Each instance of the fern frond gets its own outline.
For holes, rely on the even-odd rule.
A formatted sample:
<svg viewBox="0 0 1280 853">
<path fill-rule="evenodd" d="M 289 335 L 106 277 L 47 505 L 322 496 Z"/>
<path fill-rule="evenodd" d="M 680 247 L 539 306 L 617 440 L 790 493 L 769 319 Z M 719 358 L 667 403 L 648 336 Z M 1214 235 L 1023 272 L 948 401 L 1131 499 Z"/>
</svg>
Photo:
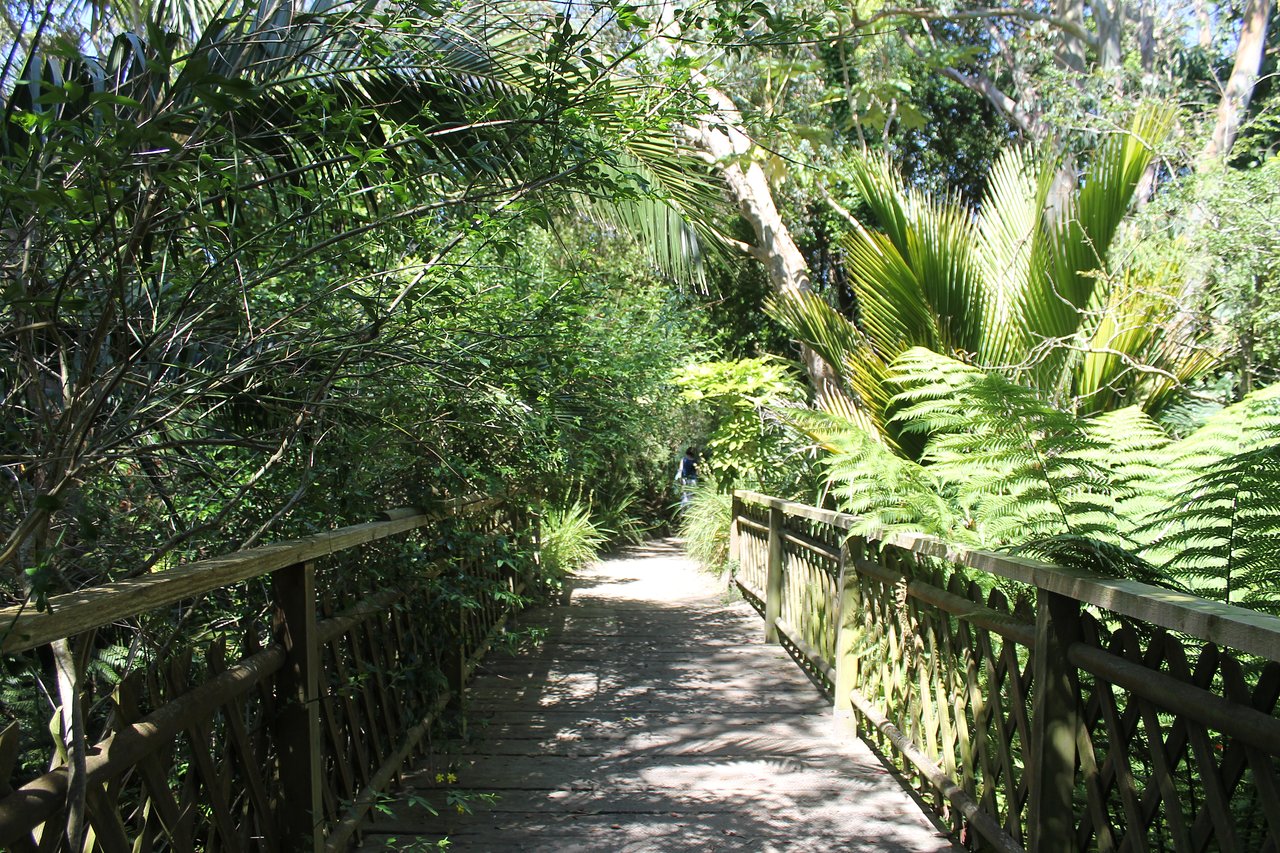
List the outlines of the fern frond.
<svg viewBox="0 0 1280 853">
<path fill-rule="evenodd" d="M 1010 549 L 1011 553 L 1042 559 L 1060 566 L 1081 569 L 1112 577 L 1128 578 L 1175 589 L 1181 588 L 1176 584 L 1171 582 L 1162 571 L 1128 549 L 1107 541 L 1079 535 L 1069 534 L 1036 539 Z"/>
<path fill-rule="evenodd" d="M 1147 532 L 1156 531 L 1148 551 L 1155 558 L 1164 558 L 1166 570 L 1186 578 L 1189 586 L 1200 595 L 1279 613 L 1275 590 L 1280 589 L 1280 444 L 1273 435 L 1270 443 L 1216 461 L 1183 489 L 1173 512 L 1159 515 L 1148 521 Z"/>
<path fill-rule="evenodd" d="M 861 518 L 855 533 L 908 530 L 975 544 L 965 525 L 964 515 L 945 493 L 937 479 L 924 466 L 895 454 L 863 429 L 842 418 L 811 410 L 790 412 L 787 416 L 789 424 L 809 436 L 828 452 L 824 460 L 829 490 L 843 510 Z"/>
<path fill-rule="evenodd" d="M 1094 461 L 1104 455 L 1104 446 L 1075 416 L 1051 407 L 1038 391 L 924 350 L 911 350 L 892 364 L 893 383 L 902 390 L 894 399 L 895 419 L 904 431 L 917 431 L 929 436 L 921 460 L 947 491 L 954 492 L 957 505 L 972 509 L 978 536 L 986 544 L 999 545 L 1058 533 L 1118 537 L 1114 523 L 1115 499 L 1106 468 Z"/>
</svg>

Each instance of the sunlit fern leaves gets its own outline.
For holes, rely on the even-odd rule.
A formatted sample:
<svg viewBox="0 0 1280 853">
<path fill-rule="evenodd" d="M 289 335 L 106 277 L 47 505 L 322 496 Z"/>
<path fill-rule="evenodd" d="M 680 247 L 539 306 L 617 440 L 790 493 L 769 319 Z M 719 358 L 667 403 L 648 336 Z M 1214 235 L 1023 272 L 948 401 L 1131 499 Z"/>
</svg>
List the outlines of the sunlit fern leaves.
<svg viewBox="0 0 1280 853">
<path fill-rule="evenodd" d="M 1010 553 L 1036 558 L 1063 567 L 1081 569 L 1106 576 L 1129 578 L 1157 585 L 1181 589 L 1180 585 L 1160 568 L 1151 564 L 1135 553 L 1132 548 L 1099 538 L 1072 534 L 1060 534 L 1033 540 L 1010 548 Z"/>
<path fill-rule="evenodd" d="M 1116 503 L 1115 526 L 1125 536 L 1131 536 L 1142 519 L 1168 506 L 1161 483 L 1167 475 L 1167 461 L 1172 441 L 1164 429 L 1138 406 L 1131 406 L 1086 419 L 1083 426 L 1096 443 L 1098 451 L 1089 458 L 1106 471 Z"/>
<path fill-rule="evenodd" d="M 927 436 L 966 428 L 970 413 L 963 392 L 985 375 L 982 370 L 955 359 L 940 355 L 922 346 L 907 350 L 895 359 L 887 376 L 887 384 L 897 391 L 892 401 L 892 419 L 904 433 L 915 433 Z"/>
<path fill-rule="evenodd" d="M 1172 445 L 1167 456 L 1165 468 L 1172 482 L 1180 484 L 1204 468 L 1226 458 L 1270 444 L 1280 432 L 1280 385 L 1272 385 L 1249 394 L 1244 400 L 1211 414 L 1200 427 Z"/>
<path fill-rule="evenodd" d="M 1273 443 L 1218 460 L 1188 484 L 1171 513 L 1163 514 L 1152 522 L 1162 532 L 1151 551 L 1171 555 L 1165 564 L 1165 571 L 1183 578 L 1198 595 L 1280 614 L 1280 443 Z"/>
<path fill-rule="evenodd" d="M 894 453 L 866 431 L 837 416 L 811 411 L 793 411 L 786 414 L 789 423 L 814 439 L 826 452 L 824 463 L 830 492 L 842 509 L 859 517 L 859 522 L 852 532 L 863 535 L 876 532 L 910 531 L 927 533 L 953 541 L 978 544 L 965 525 L 963 514 L 948 497 L 941 482 L 923 465 Z"/>
<path fill-rule="evenodd" d="M 1151 482 L 1153 509 L 1145 515 L 1135 535 L 1145 544 L 1144 557 L 1185 579 L 1188 586 L 1203 596 L 1252 605 L 1256 599 L 1275 610 L 1276 566 L 1271 549 L 1276 537 L 1277 521 L 1269 503 L 1280 494 L 1280 478 L 1276 477 L 1274 458 L 1280 430 L 1280 385 L 1259 390 L 1210 416 L 1200 428 L 1162 449 L 1160 469 Z M 1267 593 L 1244 593 L 1243 575 L 1271 578 Z"/>
<path fill-rule="evenodd" d="M 908 429 L 930 435 L 921 459 L 928 471 L 953 492 L 984 544 L 1001 545 L 1064 533 L 1114 539 L 1115 498 L 1106 470 L 1094 460 L 1103 452 L 1103 444 L 1090 434 L 1079 419 L 1050 405 L 1039 391 L 1013 383 L 997 374 L 983 372 L 919 348 L 894 364 L 891 381 L 900 388 L 894 420 Z"/>
</svg>

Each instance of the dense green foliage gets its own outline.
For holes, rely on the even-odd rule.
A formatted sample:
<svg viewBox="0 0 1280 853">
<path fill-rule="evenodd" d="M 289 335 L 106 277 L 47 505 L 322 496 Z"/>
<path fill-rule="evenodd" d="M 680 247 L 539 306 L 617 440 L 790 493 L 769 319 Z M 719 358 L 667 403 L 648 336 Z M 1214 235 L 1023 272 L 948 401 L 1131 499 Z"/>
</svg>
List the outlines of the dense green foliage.
<svg viewBox="0 0 1280 853">
<path fill-rule="evenodd" d="M 9 600 L 131 574 L 218 549 L 358 519 L 394 503 L 429 504 L 437 494 L 519 489 L 566 494 L 572 489 L 609 487 L 608 502 L 654 511 L 676 424 L 664 390 L 671 370 L 692 347 L 686 322 L 644 256 L 606 227 L 575 221 L 574 209 L 595 209 L 606 221 L 649 222 L 645 234 L 659 261 L 677 264 L 668 244 L 688 234 L 675 218 L 682 203 L 709 210 L 701 166 L 668 154 L 653 159 L 652 138 L 685 102 L 588 60 L 613 51 L 556 16 L 530 8 L 525 28 L 453 15 L 429 5 L 370 15 L 319 6 L 284 33 L 249 10 L 214 10 L 179 21 L 157 6 L 142 38 L 121 33 L 101 60 L 83 55 L 74 42 L 33 34 L 20 85 L 10 91 L 0 148 L 4 184 L 0 210 L 9 249 L 4 281 L 2 549 Z"/>
</svg>

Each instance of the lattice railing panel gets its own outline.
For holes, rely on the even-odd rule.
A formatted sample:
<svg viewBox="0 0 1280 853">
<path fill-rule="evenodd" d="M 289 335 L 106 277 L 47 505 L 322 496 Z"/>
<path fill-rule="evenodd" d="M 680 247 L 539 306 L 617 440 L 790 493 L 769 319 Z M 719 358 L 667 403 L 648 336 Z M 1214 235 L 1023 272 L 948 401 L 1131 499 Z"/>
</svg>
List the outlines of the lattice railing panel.
<svg viewBox="0 0 1280 853">
<path fill-rule="evenodd" d="M 1079 738 L 1081 781 L 1074 796 L 1080 816 L 1077 828 L 1077 849 L 1275 850 L 1280 837 L 1280 744 L 1254 744 L 1225 732 L 1194 713 L 1175 714 L 1173 705 L 1212 703 L 1212 696 L 1274 715 L 1280 695 L 1280 664 L 1251 664 L 1250 676 L 1238 658 L 1210 644 L 1196 644 L 1161 631 L 1142 631 L 1127 620 L 1113 618 L 1111 631 L 1086 614 L 1083 620 L 1082 644 L 1107 655 L 1085 663 L 1080 679 L 1083 707 Z M 1137 692 L 1113 683 L 1106 658 L 1157 675 L 1149 675 L 1143 690 Z"/>
<path fill-rule="evenodd" d="M 345 529 L 325 538 L 236 555 L 214 565 L 286 565 L 230 586 L 211 586 L 203 599 L 177 600 L 167 611 L 141 610 L 129 620 L 138 656 L 118 663 L 129 674 L 113 688 L 100 663 L 88 668 L 83 686 L 111 689 L 83 694 L 87 730 L 109 735 L 89 750 L 83 841 L 71 846 L 76 824 L 66 806 L 66 769 L 57 769 L 20 784 L 0 784 L 0 846 L 17 851 L 216 851 L 313 849 L 326 843 L 342 848 L 374 795 L 423 743 L 424 727 L 453 695 L 507 613 L 519 604 L 529 565 L 518 562 L 533 542 L 523 515 L 490 508 L 472 522 L 438 520 L 429 530 L 409 514 L 396 536 L 397 520 Z M 13 726 L 0 734 L 0 781 L 17 774 L 24 754 L 40 747 L 40 732 L 23 733 Z M 71 647 L 86 659 L 122 631 L 119 622 L 72 637 Z M 274 552 L 322 553 L 340 535 L 360 544 L 310 564 L 280 561 Z M 229 611 L 245 614 L 240 625 L 227 625 L 208 615 Z M 197 572 L 175 575 L 175 583 L 202 583 Z"/>
<path fill-rule="evenodd" d="M 788 518 L 783 535 L 782 591 L 783 597 L 780 616 L 791 630 L 790 640 L 797 643 L 796 651 L 826 661 L 833 660 L 836 638 L 836 610 L 839 598 L 840 548 L 837 532 L 829 527 L 807 519 Z"/>
<path fill-rule="evenodd" d="M 762 614 L 801 665 L 834 685 L 835 708 L 855 718 L 862 736 L 876 744 L 920 789 L 968 847 L 979 849 L 1280 852 L 1280 619 L 1201 601 L 1131 581 L 1113 581 L 1026 560 L 959 549 L 926 537 L 898 536 L 872 543 L 844 534 L 857 519 L 752 493 L 737 493 L 743 508 L 771 522 L 761 534 L 737 538 L 741 562 L 764 567 Z M 1234 652 L 1204 641 L 1206 637 L 1233 637 Z M 774 558 L 769 550 L 770 532 L 786 543 Z M 1175 633 L 1156 625 L 1199 626 Z"/>
<path fill-rule="evenodd" d="M 741 523 L 737 525 L 737 535 L 742 544 L 738 556 L 736 577 L 745 588 L 744 592 L 752 603 L 763 613 L 763 598 L 767 581 L 767 563 L 769 514 L 767 509 L 752 505 L 743 505 L 741 509 Z"/>
</svg>

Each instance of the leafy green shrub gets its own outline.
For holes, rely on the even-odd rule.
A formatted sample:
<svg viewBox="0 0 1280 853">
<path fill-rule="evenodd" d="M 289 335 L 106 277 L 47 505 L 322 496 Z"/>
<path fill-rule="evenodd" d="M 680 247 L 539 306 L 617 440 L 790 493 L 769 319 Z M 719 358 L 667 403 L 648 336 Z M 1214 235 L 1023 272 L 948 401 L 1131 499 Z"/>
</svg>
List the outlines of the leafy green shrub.
<svg viewBox="0 0 1280 853">
<path fill-rule="evenodd" d="M 607 545 L 612 546 L 633 545 L 641 543 L 651 528 L 638 515 L 639 508 L 637 496 L 634 492 L 630 492 L 601 504 L 596 504 L 596 525 L 598 530 L 607 537 Z"/>
<path fill-rule="evenodd" d="M 608 533 L 592 521 L 590 507 L 578 500 L 568 505 L 548 510 L 542 519 L 541 534 L 541 562 L 545 578 L 553 584 L 557 584 L 567 576 L 591 563 L 601 548 L 608 540 Z"/>
<path fill-rule="evenodd" d="M 732 514 L 732 496 L 707 487 L 694 488 L 690 503 L 685 507 L 680 520 L 680 534 L 684 539 L 687 553 L 705 569 L 719 574 L 727 567 L 729 555 L 729 532 Z"/>
<path fill-rule="evenodd" d="M 811 476 L 810 446 L 778 413 L 803 405 L 805 393 L 784 362 L 769 356 L 735 361 L 709 361 L 690 363 L 673 378 L 685 401 L 701 409 L 711 424 L 699 470 L 700 478 L 711 480 L 722 492 L 745 486 L 788 497 L 807 494 Z"/>
</svg>

